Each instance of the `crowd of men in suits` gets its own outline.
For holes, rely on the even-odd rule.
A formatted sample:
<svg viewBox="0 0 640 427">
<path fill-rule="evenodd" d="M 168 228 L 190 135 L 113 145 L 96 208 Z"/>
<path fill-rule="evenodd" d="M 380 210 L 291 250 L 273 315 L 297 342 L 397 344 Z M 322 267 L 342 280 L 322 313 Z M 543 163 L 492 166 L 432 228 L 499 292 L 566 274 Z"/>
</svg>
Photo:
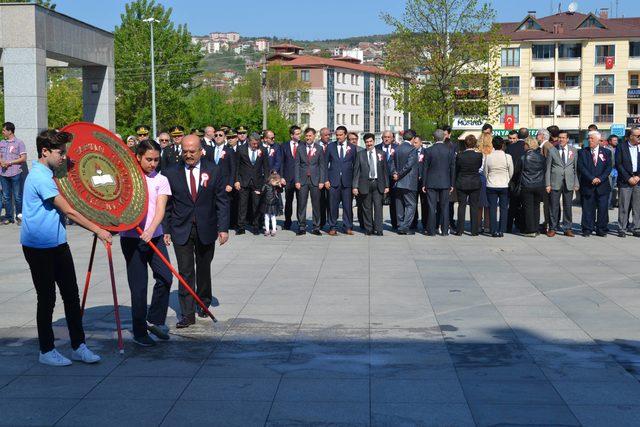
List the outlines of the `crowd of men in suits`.
<svg viewBox="0 0 640 427">
<path fill-rule="evenodd" d="M 617 189 L 619 204 L 619 236 L 626 237 L 627 225 L 633 224 L 632 235 L 640 237 L 640 181 L 638 144 L 640 140 L 640 128 L 631 128 L 627 140 L 618 142 L 618 138 L 605 140 L 595 127 L 590 127 L 588 146 L 581 149 L 568 145 L 568 133 L 554 126 L 539 131 L 534 141 L 525 128 L 509 132 L 507 140 L 492 135 L 492 127 L 485 124 L 480 140 L 488 136 L 489 150 L 483 148 L 479 140 L 451 141 L 451 128 L 445 126 L 432 134 L 433 144 L 427 147 L 420 136 L 410 129 L 403 131 L 400 143 L 391 131 L 383 131 L 381 143 L 376 144 L 374 134 L 367 133 L 362 136 L 363 146 L 358 145 L 359 135 L 340 125 L 333 133 L 326 127 L 321 129 L 290 127 L 288 141 L 276 143 L 273 131 L 250 133 L 243 126 L 237 129 L 208 127 L 200 132 L 192 132 L 200 137 L 203 157 L 220 169 L 225 192 L 229 198 L 230 226 L 242 235 L 249 229 L 258 235 L 262 228 L 261 201 L 262 190 L 272 173 L 279 174 L 284 200 L 284 229 L 291 229 L 297 219 L 297 234 L 336 235 L 339 231 L 350 236 L 354 231 L 354 206 L 360 229 L 367 235 L 383 235 L 383 206 L 389 205 L 391 229 L 399 234 L 414 234 L 420 221 L 426 235 L 464 234 L 467 205 L 470 210 L 470 233 L 473 237 L 486 231 L 493 237 L 502 237 L 504 233 L 518 231 L 532 238 L 541 233 L 551 237 L 562 230 L 566 236 L 573 237 L 571 207 L 578 189 L 582 209 L 581 230 L 583 235 L 607 235 L 612 187 Z M 181 162 L 181 142 L 185 134 L 184 128 L 177 126 L 157 137 L 162 149 L 160 168 L 165 169 Z M 506 179 L 499 177 L 492 167 L 502 162 Z M 310 199 L 312 220 L 309 231 L 307 225 L 307 207 Z M 483 230 L 483 207 L 486 223 L 492 223 Z M 539 224 L 540 211 L 541 203 L 544 221 Z M 457 202 L 457 222 L 453 217 Z M 532 210 L 538 216 L 528 217 Z M 617 185 L 611 180 L 617 176 Z"/>
</svg>

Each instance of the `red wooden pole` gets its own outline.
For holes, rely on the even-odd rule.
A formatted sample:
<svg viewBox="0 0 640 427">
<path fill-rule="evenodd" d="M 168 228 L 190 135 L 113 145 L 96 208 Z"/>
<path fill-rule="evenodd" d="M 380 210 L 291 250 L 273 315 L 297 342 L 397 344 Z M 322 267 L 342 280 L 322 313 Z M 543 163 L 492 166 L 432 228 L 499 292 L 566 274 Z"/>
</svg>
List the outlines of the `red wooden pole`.
<svg viewBox="0 0 640 427">
<path fill-rule="evenodd" d="M 208 308 L 178 272 L 170 263 L 166 258 L 159 250 L 153 242 L 147 242 L 154 252 L 159 256 L 162 261 L 170 270 L 173 274 L 178 280 L 181 285 L 188 291 L 198 304 L 212 320 L 213 322 L 217 322 L 217 320 Z M 143 231 L 140 227 L 136 227 L 136 231 L 142 236 Z"/>
<path fill-rule="evenodd" d="M 81 308 L 81 316 L 83 316 L 87 297 L 90 280 L 95 253 L 97 240 L 97 235 L 94 235 L 92 246 L 89 263 L 87 272 L 83 294 Z"/>
<path fill-rule="evenodd" d="M 111 283 L 114 302 L 114 311 L 117 329 L 118 339 L 118 347 L 121 354 L 124 354 L 124 349 L 121 326 L 120 318 L 119 313 L 119 308 L 116 289 L 115 283 L 115 279 L 111 247 L 111 243 L 107 243 L 105 244 L 107 252 Z"/>
</svg>

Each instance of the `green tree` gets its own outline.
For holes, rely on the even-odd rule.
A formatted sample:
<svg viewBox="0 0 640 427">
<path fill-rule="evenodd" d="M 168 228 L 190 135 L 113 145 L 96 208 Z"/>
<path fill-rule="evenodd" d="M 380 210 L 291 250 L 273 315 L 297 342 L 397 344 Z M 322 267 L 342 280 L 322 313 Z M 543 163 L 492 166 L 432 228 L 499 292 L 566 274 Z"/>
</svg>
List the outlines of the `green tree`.
<svg viewBox="0 0 640 427">
<path fill-rule="evenodd" d="M 59 128 L 82 119 L 82 82 L 79 76 L 74 75 L 73 70 L 61 69 L 49 69 L 48 106 L 48 128 Z"/>
<path fill-rule="evenodd" d="M 132 133 L 136 124 L 151 124 L 150 25 L 142 19 L 153 18 L 160 22 L 154 23 L 154 41 L 156 76 L 156 92 L 157 122 L 159 130 L 177 124 L 187 125 L 189 121 L 186 100 L 195 88 L 194 77 L 200 73 L 199 63 L 202 58 L 198 45 L 191 43 L 191 36 L 185 24 L 175 27 L 171 19 L 172 9 L 156 4 L 154 0 L 137 0 L 125 5 L 125 11 L 121 16 L 121 23 L 115 30 L 116 117 L 118 133 L 125 134 Z"/>
<path fill-rule="evenodd" d="M 498 116 L 501 103 L 499 70 L 496 59 L 499 45 L 506 41 L 499 33 L 498 27 L 492 24 L 496 14 L 490 4 L 474 0 L 407 0 L 404 14 L 400 19 L 384 13 L 382 18 L 395 29 L 386 49 L 385 67 L 403 77 L 391 82 L 395 100 L 402 110 L 412 112 L 414 121 L 424 122 L 425 129 L 440 124 L 451 123 L 454 115 L 474 116 L 479 115 L 494 119 Z"/>
</svg>

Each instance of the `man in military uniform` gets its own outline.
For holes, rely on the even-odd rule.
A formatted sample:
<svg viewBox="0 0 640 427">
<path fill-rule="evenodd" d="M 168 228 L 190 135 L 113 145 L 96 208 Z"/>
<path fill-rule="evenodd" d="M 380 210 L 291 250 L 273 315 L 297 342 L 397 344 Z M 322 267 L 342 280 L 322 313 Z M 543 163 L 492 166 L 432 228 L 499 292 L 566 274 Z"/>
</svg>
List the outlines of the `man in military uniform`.
<svg viewBox="0 0 640 427">
<path fill-rule="evenodd" d="M 178 125 L 173 127 L 169 132 L 173 140 L 173 145 L 163 150 L 161 158 L 161 170 L 164 170 L 170 167 L 178 164 L 181 158 L 181 144 L 184 137 L 184 127 Z"/>
<path fill-rule="evenodd" d="M 149 133 L 150 131 L 149 126 L 145 125 L 140 125 L 136 127 L 137 141 L 139 143 L 141 142 L 149 139 Z"/>
<path fill-rule="evenodd" d="M 239 192 L 239 191 L 232 186 L 232 190 L 229 194 L 230 202 L 230 229 L 237 229 L 238 225 Z M 233 180 L 235 184 L 235 167 L 237 167 L 237 159 L 238 137 L 234 129 L 228 129 L 226 133 L 226 145 L 234 156 L 233 166 L 234 165 L 233 176 Z"/>
<path fill-rule="evenodd" d="M 239 146 L 246 145 L 247 143 L 248 129 L 243 126 L 241 126 L 236 129 L 236 132 L 238 136 L 238 144 Z"/>
<path fill-rule="evenodd" d="M 191 130 L 191 134 L 198 136 L 200 138 L 202 138 L 204 136 L 204 132 L 201 129 L 197 128 L 192 128 Z"/>
</svg>

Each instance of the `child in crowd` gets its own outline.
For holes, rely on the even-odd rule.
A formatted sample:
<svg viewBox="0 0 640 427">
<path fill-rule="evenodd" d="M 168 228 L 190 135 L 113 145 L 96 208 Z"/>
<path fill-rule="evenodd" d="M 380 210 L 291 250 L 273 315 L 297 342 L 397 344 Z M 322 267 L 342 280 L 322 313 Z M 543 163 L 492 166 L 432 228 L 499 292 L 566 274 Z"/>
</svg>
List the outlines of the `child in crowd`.
<svg viewBox="0 0 640 427">
<path fill-rule="evenodd" d="M 264 221 L 265 236 L 276 236 L 276 217 L 283 214 L 283 210 L 281 178 L 279 174 L 274 171 L 269 177 L 268 181 L 264 186 L 262 190 L 264 211 Z M 270 223 L 271 225 L 271 232 L 270 229 Z"/>
</svg>

